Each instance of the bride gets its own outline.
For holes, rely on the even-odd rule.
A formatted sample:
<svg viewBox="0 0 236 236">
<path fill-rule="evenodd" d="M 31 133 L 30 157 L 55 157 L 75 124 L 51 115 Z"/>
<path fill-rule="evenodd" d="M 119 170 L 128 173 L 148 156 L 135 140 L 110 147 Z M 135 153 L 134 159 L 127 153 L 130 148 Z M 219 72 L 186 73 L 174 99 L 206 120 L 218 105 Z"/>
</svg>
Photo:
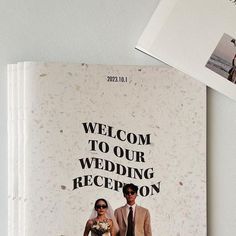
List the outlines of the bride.
<svg viewBox="0 0 236 236">
<path fill-rule="evenodd" d="M 91 231 L 91 236 L 115 236 L 118 230 L 118 225 L 114 216 L 113 211 L 109 203 L 104 199 L 100 198 L 101 199 L 97 199 L 94 205 L 94 208 L 89 220 L 87 221 L 84 232 L 83 236 L 88 236 L 90 231 Z"/>
</svg>

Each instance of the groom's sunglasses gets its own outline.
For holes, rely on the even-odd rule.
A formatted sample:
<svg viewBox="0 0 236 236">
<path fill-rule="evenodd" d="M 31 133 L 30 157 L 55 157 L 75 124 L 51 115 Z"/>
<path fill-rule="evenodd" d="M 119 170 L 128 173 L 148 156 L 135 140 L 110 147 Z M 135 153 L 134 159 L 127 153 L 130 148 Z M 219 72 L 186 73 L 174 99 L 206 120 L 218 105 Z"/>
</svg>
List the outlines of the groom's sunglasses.
<svg viewBox="0 0 236 236">
<path fill-rule="evenodd" d="M 131 195 L 129 194 L 133 195 L 136 193 L 133 191 L 128 191 L 124 193 L 127 195 Z"/>
<path fill-rule="evenodd" d="M 96 205 L 96 207 L 94 208 L 99 209 L 106 209 L 108 207 L 105 205 Z"/>
</svg>

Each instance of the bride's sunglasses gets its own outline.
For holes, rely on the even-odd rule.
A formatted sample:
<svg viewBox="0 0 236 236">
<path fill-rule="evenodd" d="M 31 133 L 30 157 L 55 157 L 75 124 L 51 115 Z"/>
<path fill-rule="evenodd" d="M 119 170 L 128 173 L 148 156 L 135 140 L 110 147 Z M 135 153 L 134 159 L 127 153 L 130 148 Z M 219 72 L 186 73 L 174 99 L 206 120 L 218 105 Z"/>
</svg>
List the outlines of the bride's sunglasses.
<svg viewBox="0 0 236 236">
<path fill-rule="evenodd" d="M 96 209 L 106 209 L 108 207 L 105 205 L 96 205 Z"/>
</svg>

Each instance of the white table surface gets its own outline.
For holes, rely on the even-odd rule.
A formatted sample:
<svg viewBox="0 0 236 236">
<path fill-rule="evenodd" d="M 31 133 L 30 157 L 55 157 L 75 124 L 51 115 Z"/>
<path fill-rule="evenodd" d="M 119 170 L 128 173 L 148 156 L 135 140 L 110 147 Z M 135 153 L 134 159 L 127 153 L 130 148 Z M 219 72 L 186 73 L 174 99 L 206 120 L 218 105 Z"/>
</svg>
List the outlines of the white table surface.
<svg viewBox="0 0 236 236">
<path fill-rule="evenodd" d="M 81 62 L 101 64 L 136 64 L 140 65 L 161 64 L 158 61 L 134 49 L 137 41 L 155 8 L 158 4 L 158 0 L 98 0 L 46 0 L 39 1 L 27 0 L 0 0 L 0 115 L 0 219 L 0 236 L 7 236 L 7 155 L 6 90 L 6 64 L 21 61 L 50 61 Z M 208 171 L 208 236 L 229 236 L 236 235 L 236 145 L 234 141 L 236 137 L 236 102 L 215 91 L 208 89 L 208 155 L 207 159 Z"/>
</svg>

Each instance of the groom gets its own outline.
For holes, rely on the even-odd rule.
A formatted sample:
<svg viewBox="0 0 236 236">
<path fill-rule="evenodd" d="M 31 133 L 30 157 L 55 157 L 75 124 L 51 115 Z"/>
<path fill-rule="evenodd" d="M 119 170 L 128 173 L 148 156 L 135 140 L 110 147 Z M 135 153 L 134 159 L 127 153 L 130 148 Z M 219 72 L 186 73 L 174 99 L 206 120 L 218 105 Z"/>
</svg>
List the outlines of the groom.
<svg viewBox="0 0 236 236">
<path fill-rule="evenodd" d="M 138 188 L 136 185 L 132 184 L 126 184 L 123 188 L 123 194 L 126 199 L 126 205 L 123 206 L 115 210 L 115 217 L 119 226 L 119 231 L 118 235 L 121 236 L 152 236 L 150 219 L 150 215 L 148 210 L 147 209 L 137 205 L 135 202 L 137 195 Z"/>
</svg>

